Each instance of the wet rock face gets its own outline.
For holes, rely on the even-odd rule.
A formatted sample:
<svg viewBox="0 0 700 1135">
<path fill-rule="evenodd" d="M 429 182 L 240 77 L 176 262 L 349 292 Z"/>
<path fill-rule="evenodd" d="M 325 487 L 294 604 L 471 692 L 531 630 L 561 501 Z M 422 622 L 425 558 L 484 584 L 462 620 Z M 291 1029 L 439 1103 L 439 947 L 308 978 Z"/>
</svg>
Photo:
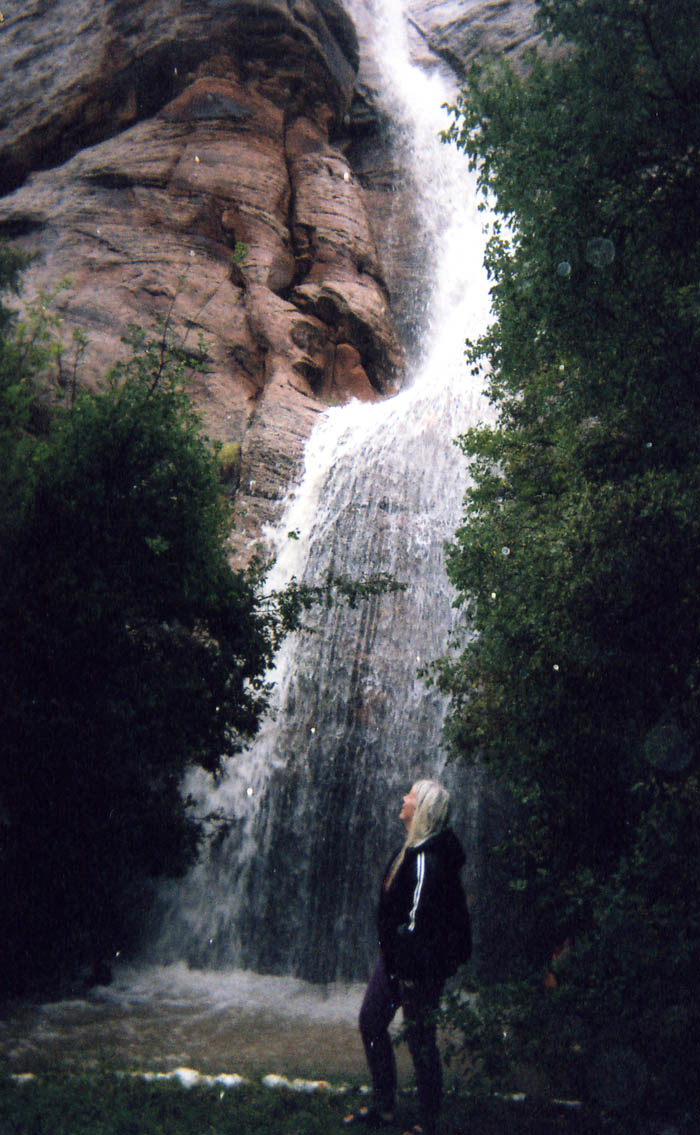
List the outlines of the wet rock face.
<svg viewBox="0 0 700 1135">
<path fill-rule="evenodd" d="M 409 7 L 414 36 L 413 43 L 415 56 L 426 66 L 435 65 L 436 60 L 444 60 L 459 76 L 477 57 L 500 55 L 516 60 L 527 49 L 536 45 L 538 41 L 534 20 L 536 8 L 535 0 L 411 0 Z"/>
<path fill-rule="evenodd" d="M 37 168 L 54 167 L 79 150 L 115 134 L 135 121 L 150 117 L 181 90 L 188 74 L 222 50 L 263 84 L 265 69 L 274 73 L 274 84 L 286 91 L 297 110 L 325 99 L 341 115 L 351 96 L 358 61 L 355 28 L 338 0 L 192 0 L 28 0 L 4 12 L 0 49 L 3 65 L 0 74 L 0 188 L 5 192 Z"/>
</svg>

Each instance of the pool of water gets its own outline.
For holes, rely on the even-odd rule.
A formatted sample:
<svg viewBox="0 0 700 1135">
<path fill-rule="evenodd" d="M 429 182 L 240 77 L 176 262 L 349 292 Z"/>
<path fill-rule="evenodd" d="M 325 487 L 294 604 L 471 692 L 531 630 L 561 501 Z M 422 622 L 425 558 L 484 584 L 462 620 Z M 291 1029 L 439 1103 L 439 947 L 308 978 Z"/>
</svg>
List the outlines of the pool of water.
<svg viewBox="0 0 700 1135">
<path fill-rule="evenodd" d="M 13 1005 L 0 1016 L 0 1056 L 11 1073 L 19 1074 L 59 1069 L 82 1070 L 106 1066 L 140 1071 L 167 1072 L 184 1066 L 210 1075 L 233 1074 L 256 1078 L 271 1075 L 293 1076 L 333 1083 L 362 1083 L 368 1077 L 356 1021 L 363 992 L 362 984 L 317 987 L 295 979 L 242 972 L 193 971 L 182 965 L 166 967 L 117 968 L 110 985 L 96 987 L 83 997 L 31 1005 Z M 402 1045 L 398 1054 L 400 1079 L 410 1081 L 410 1063 Z"/>
</svg>

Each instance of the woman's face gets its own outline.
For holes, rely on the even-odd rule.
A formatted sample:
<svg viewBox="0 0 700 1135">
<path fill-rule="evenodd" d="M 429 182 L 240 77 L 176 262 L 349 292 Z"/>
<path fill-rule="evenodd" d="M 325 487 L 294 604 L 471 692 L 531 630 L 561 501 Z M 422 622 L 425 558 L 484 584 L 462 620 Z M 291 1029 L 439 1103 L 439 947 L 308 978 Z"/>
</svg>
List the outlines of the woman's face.
<svg viewBox="0 0 700 1135">
<path fill-rule="evenodd" d="M 403 822 L 407 830 L 410 825 L 411 821 L 415 812 L 417 801 L 414 786 L 403 798 L 402 806 L 399 819 L 400 818 Z"/>
</svg>

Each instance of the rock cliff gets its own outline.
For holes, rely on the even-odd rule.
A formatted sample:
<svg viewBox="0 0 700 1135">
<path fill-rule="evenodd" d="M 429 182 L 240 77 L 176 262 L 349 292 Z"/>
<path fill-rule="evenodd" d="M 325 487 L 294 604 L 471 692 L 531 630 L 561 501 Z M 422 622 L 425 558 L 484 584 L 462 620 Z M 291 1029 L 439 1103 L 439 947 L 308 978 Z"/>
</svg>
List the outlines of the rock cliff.
<svg viewBox="0 0 700 1135">
<path fill-rule="evenodd" d="M 538 38 L 534 25 L 535 0 L 412 0 L 409 6 L 409 19 L 414 35 L 414 56 L 426 67 L 434 66 L 437 59 L 447 63 L 459 77 L 477 57 L 503 55 L 513 60 L 521 56 L 525 50 L 536 45 Z"/>
<path fill-rule="evenodd" d="M 4 11 L 0 29 L 0 233 L 39 255 L 25 276 L 28 297 L 70 275 L 71 287 L 59 299 L 67 339 L 76 325 L 89 335 L 80 377 L 93 382 L 118 355 L 129 323 L 151 326 L 164 316 L 187 349 L 207 355 L 208 371 L 194 379 L 193 392 L 211 437 L 241 447 L 235 474 L 240 518 L 236 554 L 244 561 L 265 523 L 276 518 L 282 497 L 297 471 L 307 435 L 324 406 L 353 397 L 371 401 L 398 390 L 416 331 L 413 309 L 420 290 L 410 195 L 396 180 L 386 131 L 373 106 L 371 45 L 362 35 L 361 5 L 354 14 L 361 33 L 337 0 L 33 0 Z M 532 37 L 532 2 L 417 0 L 411 11 L 415 53 L 428 66 L 450 66 L 456 74 L 480 50 L 517 51 Z"/>
</svg>

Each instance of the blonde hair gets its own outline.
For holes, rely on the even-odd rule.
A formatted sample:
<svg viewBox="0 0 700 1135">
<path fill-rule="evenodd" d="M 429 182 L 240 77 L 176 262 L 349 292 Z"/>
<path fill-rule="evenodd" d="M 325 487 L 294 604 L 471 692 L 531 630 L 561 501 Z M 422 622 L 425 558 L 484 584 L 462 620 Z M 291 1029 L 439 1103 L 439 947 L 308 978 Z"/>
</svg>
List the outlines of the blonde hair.
<svg viewBox="0 0 700 1135">
<path fill-rule="evenodd" d="M 416 798 L 416 807 L 408 829 L 405 842 L 390 871 L 386 886 L 390 887 L 404 859 L 407 850 L 420 844 L 443 829 L 448 823 L 450 811 L 450 796 L 448 791 L 436 781 L 422 778 L 413 784 L 412 789 Z"/>
</svg>

